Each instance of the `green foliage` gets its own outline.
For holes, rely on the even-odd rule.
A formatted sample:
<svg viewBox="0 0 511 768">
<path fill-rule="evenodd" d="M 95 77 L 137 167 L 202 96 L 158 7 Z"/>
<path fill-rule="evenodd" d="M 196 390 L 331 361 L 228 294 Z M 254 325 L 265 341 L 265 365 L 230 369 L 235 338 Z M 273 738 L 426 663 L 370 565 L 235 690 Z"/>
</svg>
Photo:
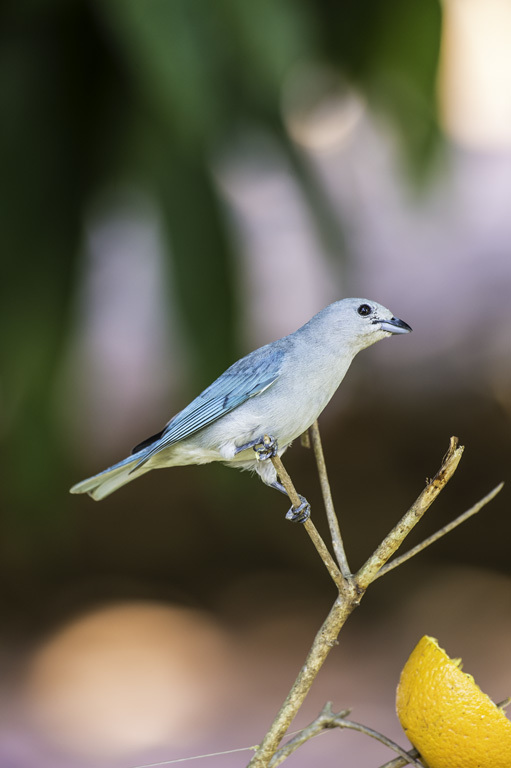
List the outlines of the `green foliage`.
<svg viewBox="0 0 511 768">
<path fill-rule="evenodd" d="M 411 3 L 406 0 L 388 0 L 382 4 L 375 0 L 345 0 L 341 3 L 324 2 L 329 8 L 329 24 L 323 27 L 323 45 L 342 70 L 346 72 L 368 96 L 372 104 L 390 118 L 400 134 L 400 140 L 411 170 L 419 173 L 426 170 L 438 135 L 436 120 L 436 76 L 440 44 L 441 20 L 441 7 L 438 0 L 428 0 L 418 3 Z"/>
<path fill-rule="evenodd" d="M 167 228 L 174 293 L 168 297 L 178 307 L 192 353 L 197 386 L 206 383 L 236 356 L 236 270 L 233 249 L 211 173 L 211 156 L 248 125 L 259 126 L 284 145 L 287 141 L 280 117 L 282 82 L 291 68 L 303 60 L 328 64 L 356 82 L 377 108 L 384 110 L 400 132 L 402 145 L 417 167 L 426 167 L 435 135 L 435 78 L 440 36 L 440 6 L 436 0 L 411 3 L 404 0 L 346 0 L 337 3 L 330 0 L 217 0 L 95 0 L 11 2 L 0 10 L 0 92 L 2 111 L 0 126 L 2 280 L 0 298 L 2 394 L 7 415 L 3 427 L 9 450 L 4 464 L 15 494 L 41 499 L 41 477 L 51 499 L 52 479 L 59 459 L 53 408 L 56 375 L 68 340 L 82 250 L 84 212 L 106 187 L 124 181 L 143 187 L 160 207 Z M 306 173 L 298 175 L 309 200 L 322 207 Z M 39 478 L 34 481 L 34 466 L 40 467 Z"/>
</svg>

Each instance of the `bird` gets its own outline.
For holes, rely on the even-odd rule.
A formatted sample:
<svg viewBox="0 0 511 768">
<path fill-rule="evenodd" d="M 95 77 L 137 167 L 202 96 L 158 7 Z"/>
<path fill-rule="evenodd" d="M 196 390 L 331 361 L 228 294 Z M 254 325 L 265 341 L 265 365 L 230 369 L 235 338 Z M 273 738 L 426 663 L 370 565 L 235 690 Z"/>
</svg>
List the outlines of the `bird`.
<svg viewBox="0 0 511 768">
<path fill-rule="evenodd" d="M 153 469 L 219 461 L 236 468 L 255 471 L 265 484 L 286 493 L 270 458 L 282 455 L 292 443 L 314 423 L 338 388 L 358 352 L 387 337 L 411 332 L 412 328 L 379 303 L 364 298 L 345 298 L 328 305 L 296 331 L 253 351 L 233 364 L 187 406 L 173 417 L 161 431 L 138 444 L 126 458 L 101 472 L 74 485 L 69 491 L 74 494 L 88 493 L 94 500 L 101 500 L 134 479 Z M 289 509 L 286 518 L 296 522 L 305 522 L 310 514 L 310 504 L 301 496 L 301 507 Z"/>
</svg>

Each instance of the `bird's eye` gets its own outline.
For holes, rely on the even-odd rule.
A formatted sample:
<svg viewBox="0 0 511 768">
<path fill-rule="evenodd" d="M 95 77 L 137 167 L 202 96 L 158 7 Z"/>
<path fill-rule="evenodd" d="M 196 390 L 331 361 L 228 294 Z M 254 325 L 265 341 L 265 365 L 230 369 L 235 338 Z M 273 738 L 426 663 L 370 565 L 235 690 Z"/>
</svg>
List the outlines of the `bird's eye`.
<svg viewBox="0 0 511 768">
<path fill-rule="evenodd" d="M 364 316 L 371 314 L 372 310 L 372 308 L 367 304 L 363 304 L 358 307 L 357 311 L 359 315 Z"/>
</svg>

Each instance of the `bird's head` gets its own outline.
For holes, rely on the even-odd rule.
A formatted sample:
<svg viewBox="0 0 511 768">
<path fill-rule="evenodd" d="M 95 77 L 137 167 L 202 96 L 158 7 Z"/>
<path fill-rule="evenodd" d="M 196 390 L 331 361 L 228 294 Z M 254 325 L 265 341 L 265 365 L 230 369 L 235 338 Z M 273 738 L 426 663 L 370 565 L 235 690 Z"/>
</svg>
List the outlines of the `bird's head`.
<svg viewBox="0 0 511 768">
<path fill-rule="evenodd" d="M 343 337 L 343 341 L 353 348 L 355 352 L 365 348 L 382 339 L 392 335 L 409 333 L 413 330 L 406 322 L 394 316 L 392 312 L 382 305 L 372 300 L 361 298 L 347 298 L 332 304 L 324 310 L 327 319 L 332 328 Z"/>
</svg>

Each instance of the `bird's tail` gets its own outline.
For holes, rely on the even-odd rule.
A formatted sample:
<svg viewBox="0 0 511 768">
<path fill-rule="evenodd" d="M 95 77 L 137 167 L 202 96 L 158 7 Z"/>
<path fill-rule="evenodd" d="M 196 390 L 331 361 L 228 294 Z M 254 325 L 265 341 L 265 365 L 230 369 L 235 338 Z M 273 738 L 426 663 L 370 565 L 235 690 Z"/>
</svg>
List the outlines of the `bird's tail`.
<svg viewBox="0 0 511 768">
<path fill-rule="evenodd" d="M 71 493 L 76 494 L 86 493 L 95 500 L 100 500 L 106 497 L 121 487 L 150 469 L 144 466 L 132 474 L 137 464 L 145 454 L 145 450 L 131 455 L 125 459 L 101 472 L 74 485 L 70 490 Z"/>
</svg>

